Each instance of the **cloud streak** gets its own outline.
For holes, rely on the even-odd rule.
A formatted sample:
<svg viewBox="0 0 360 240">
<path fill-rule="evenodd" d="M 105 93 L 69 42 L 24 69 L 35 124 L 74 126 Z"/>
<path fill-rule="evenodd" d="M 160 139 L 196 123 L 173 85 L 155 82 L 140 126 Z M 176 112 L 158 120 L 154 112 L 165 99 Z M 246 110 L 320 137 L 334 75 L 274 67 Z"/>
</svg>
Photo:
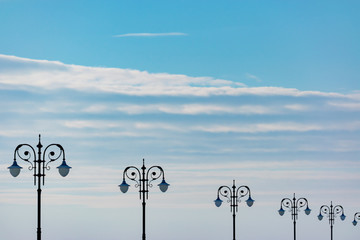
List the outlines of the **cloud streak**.
<svg viewBox="0 0 360 240">
<path fill-rule="evenodd" d="M 143 134 L 145 130 L 162 130 L 180 132 L 191 132 L 195 131 L 211 133 L 258 133 L 281 132 L 298 132 L 321 131 L 356 131 L 360 130 L 360 121 L 349 121 L 343 124 L 315 123 L 284 122 L 251 123 L 225 124 L 210 124 L 204 123 L 200 125 L 192 125 L 169 123 L 161 121 L 157 122 L 146 122 L 144 121 L 130 122 L 108 121 L 100 120 L 75 120 L 71 121 L 61 121 L 61 124 L 70 129 L 100 129 L 104 130 L 108 129 L 113 132 L 117 129 L 126 129 L 135 131 L 142 130 Z"/>
<path fill-rule="evenodd" d="M 351 95 L 347 95 L 336 93 L 329 93 L 317 91 L 301 91 L 297 89 L 278 87 L 246 87 L 244 84 L 227 80 L 208 77 L 193 77 L 179 74 L 157 73 L 129 69 L 94 67 L 90 67 L 64 64 L 56 61 L 36 60 L 4 55 L 0 55 L 0 88 L 5 89 L 22 89 L 28 91 L 42 89 L 50 90 L 67 89 L 91 93 L 97 92 L 118 94 L 136 96 L 195 96 L 199 97 L 218 96 L 242 96 L 246 95 L 261 96 L 288 96 L 297 97 L 312 96 L 342 98 L 354 98 L 359 97 L 355 94 Z"/>
<path fill-rule="evenodd" d="M 274 107 L 265 106 L 257 105 L 248 105 L 232 106 L 226 105 L 204 104 L 197 104 L 161 104 L 144 105 L 146 104 L 138 105 L 122 105 L 116 108 L 118 111 L 126 113 L 131 115 L 151 113 L 164 113 L 168 114 L 191 115 L 205 114 L 208 115 L 231 114 L 257 115 L 270 114 L 275 114 L 280 112 L 281 107 L 278 108 Z"/>
<path fill-rule="evenodd" d="M 250 79 L 257 81 L 255 82 L 262 82 L 262 80 L 258 77 L 252 74 L 248 73 L 247 72 L 246 76 L 249 80 Z"/>
<path fill-rule="evenodd" d="M 176 36 L 186 36 L 189 34 L 178 32 L 169 32 L 167 33 L 130 33 L 115 35 L 114 37 L 120 38 L 129 37 L 159 37 Z"/>
</svg>

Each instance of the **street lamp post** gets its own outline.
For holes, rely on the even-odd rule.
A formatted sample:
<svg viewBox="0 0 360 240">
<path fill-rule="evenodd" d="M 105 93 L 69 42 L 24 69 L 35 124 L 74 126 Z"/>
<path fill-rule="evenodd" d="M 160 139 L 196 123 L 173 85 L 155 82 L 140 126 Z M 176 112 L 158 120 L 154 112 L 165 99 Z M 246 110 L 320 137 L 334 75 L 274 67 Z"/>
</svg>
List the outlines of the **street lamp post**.
<svg viewBox="0 0 360 240">
<path fill-rule="evenodd" d="M 358 212 L 354 214 L 354 218 L 353 222 L 352 222 L 355 227 L 357 225 L 357 221 L 355 220 L 358 220 L 359 222 L 360 218 L 360 212 Z"/>
<path fill-rule="evenodd" d="M 163 168 L 159 166 L 154 166 L 150 167 L 147 171 L 144 162 L 143 158 L 143 165 L 141 168 L 141 170 L 134 166 L 129 166 L 124 170 L 123 175 L 123 182 L 119 185 L 121 192 L 126 193 L 130 185 L 125 182 L 125 177 L 131 180 L 136 182 L 135 187 L 139 187 L 140 200 L 142 200 L 142 210 L 143 215 L 142 224 L 142 239 L 144 240 L 146 239 L 145 228 L 145 215 L 146 201 L 148 198 L 149 187 L 152 187 L 152 181 L 156 180 L 162 177 L 162 182 L 158 186 L 162 192 L 166 192 L 168 188 L 169 184 L 165 180 Z"/>
<path fill-rule="evenodd" d="M 341 205 L 337 205 L 334 207 L 331 201 L 331 203 L 330 207 L 326 205 L 321 206 L 319 216 L 318 214 L 318 218 L 320 221 L 324 218 L 323 217 L 322 213 L 328 217 L 331 230 L 331 240 L 333 240 L 333 228 L 335 217 L 337 217 L 341 212 L 340 218 L 342 221 L 345 220 L 346 216 L 344 214 L 344 210 L 342 206 Z"/>
<path fill-rule="evenodd" d="M 247 196 L 248 194 L 248 198 L 246 201 L 247 205 L 250 207 L 253 205 L 254 201 L 251 197 L 251 193 L 249 187 L 243 185 L 237 188 L 236 188 L 235 184 L 235 180 L 233 180 L 233 185 L 231 188 L 227 186 L 220 186 L 217 192 L 217 198 L 214 202 L 217 207 L 220 207 L 223 201 L 220 198 L 221 195 L 229 200 L 226 201 L 230 203 L 231 212 L 233 213 L 233 240 L 235 240 L 235 219 L 236 213 L 238 210 L 238 204 L 241 200 L 241 198 Z"/>
<path fill-rule="evenodd" d="M 14 160 L 12 165 L 8 168 L 10 172 L 13 177 L 17 177 L 19 174 L 22 168 L 17 164 L 16 157 L 18 157 L 22 160 L 27 162 L 31 165 L 27 168 L 30 170 L 34 170 L 34 185 L 38 185 L 37 194 L 37 210 L 38 208 L 37 217 L 37 240 L 41 240 L 41 182 L 43 186 L 45 182 L 45 169 L 50 171 L 50 167 L 48 164 L 57 160 L 62 156 L 62 164 L 57 167 L 59 172 L 61 176 L 65 177 L 69 172 L 71 167 L 66 164 L 65 157 L 65 153 L 63 147 L 59 144 L 51 144 L 47 146 L 43 152 L 41 150 L 43 146 L 41 143 L 41 135 L 39 135 L 39 142 L 36 146 L 38 150 L 36 154 L 35 148 L 28 144 L 19 144 L 16 148 L 14 152 Z M 22 152 L 21 149 L 27 149 Z"/>
<path fill-rule="evenodd" d="M 298 218 L 298 213 L 302 207 L 306 207 L 305 211 L 306 215 L 309 215 L 311 213 L 311 209 L 309 209 L 308 204 L 308 202 L 306 198 L 302 198 L 296 199 L 295 194 L 295 192 L 292 200 L 288 198 L 283 198 L 281 202 L 281 206 L 279 210 L 278 211 L 281 216 L 283 216 L 285 212 L 285 211 L 283 208 L 283 207 L 289 209 L 289 210 L 291 213 L 292 218 L 294 227 L 294 240 L 296 240 L 296 221 Z"/>
</svg>

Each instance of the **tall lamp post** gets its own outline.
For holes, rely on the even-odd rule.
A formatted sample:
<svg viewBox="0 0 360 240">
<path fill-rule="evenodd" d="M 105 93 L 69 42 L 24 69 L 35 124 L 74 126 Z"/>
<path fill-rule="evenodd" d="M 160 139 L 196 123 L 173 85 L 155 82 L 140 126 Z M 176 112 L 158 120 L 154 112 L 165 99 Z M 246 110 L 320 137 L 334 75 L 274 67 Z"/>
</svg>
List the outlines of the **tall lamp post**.
<svg viewBox="0 0 360 240">
<path fill-rule="evenodd" d="M 345 220 L 346 216 L 344 214 L 344 210 L 342 206 L 340 205 L 333 206 L 331 201 L 331 203 L 330 207 L 326 205 L 321 206 L 319 216 L 318 214 L 318 218 L 320 221 L 324 218 L 323 217 L 322 213 L 328 217 L 331 230 L 331 240 L 333 240 L 333 228 L 335 217 L 337 217 L 341 213 L 340 218 L 342 221 Z"/>
<path fill-rule="evenodd" d="M 231 188 L 227 186 L 220 186 L 217 192 L 217 198 L 214 202 L 217 207 L 220 207 L 223 201 L 220 198 L 220 196 L 227 198 L 227 202 L 231 203 L 230 204 L 231 211 L 233 214 L 233 240 L 235 240 L 235 219 L 236 213 L 238 210 L 238 203 L 242 200 L 240 199 L 248 195 L 248 199 L 246 201 L 247 205 L 250 207 L 253 205 L 254 201 L 251 197 L 251 193 L 249 187 L 243 185 L 237 188 L 236 188 L 235 184 L 235 180 L 233 180 L 233 185 Z"/>
<path fill-rule="evenodd" d="M 145 215 L 146 201 L 148 198 L 149 187 L 152 187 L 152 181 L 156 180 L 162 177 L 162 182 L 158 186 L 162 192 L 166 192 L 168 188 L 169 184 L 165 180 L 163 168 L 159 166 L 154 166 L 150 167 L 147 171 L 144 162 L 143 158 L 143 165 L 140 169 L 134 166 L 130 166 L 126 167 L 123 173 L 123 182 L 119 185 L 121 192 L 126 193 L 130 185 L 126 183 L 125 178 L 129 179 L 136 182 L 135 187 L 139 187 L 140 200 L 142 200 L 142 210 L 143 215 L 142 224 L 142 239 L 144 240 L 146 239 L 145 226 Z"/>
<path fill-rule="evenodd" d="M 354 214 L 354 218 L 353 222 L 352 222 L 355 227 L 357 225 L 357 221 L 355 220 L 358 220 L 359 222 L 360 218 L 360 212 L 358 212 Z"/>
<path fill-rule="evenodd" d="M 34 148 L 28 144 L 19 144 L 16 148 L 14 152 L 14 160 L 12 165 L 8 168 L 10 172 L 13 177 L 17 177 L 22 169 L 17 163 L 17 157 L 31 165 L 27 168 L 30 170 L 34 170 L 34 185 L 38 187 L 37 192 L 37 209 L 38 207 L 37 216 L 37 240 L 41 240 L 41 182 L 43 186 L 45 182 L 45 169 L 50 171 L 49 163 L 53 162 L 57 160 L 62 156 L 62 164 L 57 167 L 60 175 L 64 177 L 68 175 L 71 167 L 66 164 L 65 157 L 65 153 L 63 147 L 59 144 L 51 144 L 47 146 L 43 152 L 41 150 L 43 146 L 41 143 L 41 135 L 39 135 L 39 142 L 36 147 L 37 147 L 37 154 Z M 20 150 L 24 149 L 24 151 Z"/>
<path fill-rule="evenodd" d="M 283 207 L 289 209 L 289 210 L 291 213 L 292 218 L 294 227 L 294 240 L 296 240 L 296 221 L 298 218 L 298 213 L 300 210 L 300 208 L 302 208 L 306 206 L 306 209 L 304 210 L 306 215 L 308 215 L 311 213 L 311 209 L 309 209 L 308 204 L 308 202 L 306 198 L 302 198 L 296 199 L 295 194 L 295 192 L 292 200 L 288 198 L 283 198 L 280 205 L 281 205 L 280 209 L 278 211 L 281 216 L 283 216 L 285 212 L 285 211 L 283 208 Z"/>
</svg>

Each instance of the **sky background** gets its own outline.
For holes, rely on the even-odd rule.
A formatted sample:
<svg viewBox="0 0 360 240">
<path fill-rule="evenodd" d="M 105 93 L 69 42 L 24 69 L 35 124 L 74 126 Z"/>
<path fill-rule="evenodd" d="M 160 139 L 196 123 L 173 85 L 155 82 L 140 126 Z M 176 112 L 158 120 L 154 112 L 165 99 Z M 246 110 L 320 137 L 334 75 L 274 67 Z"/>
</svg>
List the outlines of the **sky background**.
<svg viewBox="0 0 360 240">
<path fill-rule="evenodd" d="M 43 145 L 58 143 L 64 147 L 68 164 L 73 168 L 65 179 L 55 169 L 61 162 L 52 163 L 43 188 L 42 238 L 56 240 L 141 239 L 141 202 L 134 184 L 125 195 L 119 191 L 123 170 L 130 165 L 141 167 L 143 157 L 147 166 L 161 165 L 170 188 L 165 194 L 155 186 L 151 189 L 147 203 L 147 238 L 159 240 L 232 239 L 232 220 L 229 203 L 216 208 L 213 202 L 221 185 L 249 185 L 255 203 L 250 209 L 242 200 L 237 215 L 237 238 L 252 240 L 289 240 L 292 236 L 292 223 L 289 211 L 281 218 L 277 212 L 282 198 L 295 196 L 307 198 L 312 212 L 309 216 L 300 211 L 297 231 L 299 239 L 329 239 L 330 227 L 326 218 L 320 222 L 316 219 L 322 204 L 341 204 L 345 210 L 346 220 L 335 219 L 334 239 L 358 240 L 360 228 L 351 224 L 355 212 L 360 212 L 360 161 L 360 44 L 360 2 L 347 0 L 286 1 L 262 0 L 153 1 L 37 0 L 0 0 L 0 225 L 0 239 L 36 239 L 36 188 L 26 162 L 18 161 L 23 168 L 18 178 L 13 178 L 6 168 L 12 164 L 14 150 L 18 144 L 27 143 L 35 147 L 41 133 Z"/>
</svg>

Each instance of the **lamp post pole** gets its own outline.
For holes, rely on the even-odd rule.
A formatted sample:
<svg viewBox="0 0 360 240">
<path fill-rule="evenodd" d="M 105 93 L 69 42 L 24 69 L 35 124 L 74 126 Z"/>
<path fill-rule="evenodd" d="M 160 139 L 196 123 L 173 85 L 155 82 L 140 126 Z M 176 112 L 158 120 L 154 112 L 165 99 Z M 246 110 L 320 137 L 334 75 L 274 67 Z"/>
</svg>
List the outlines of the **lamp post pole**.
<svg viewBox="0 0 360 240">
<path fill-rule="evenodd" d="M 358 212 L 354 214 L 354 218 L 353 222 L 352 222 L 355 227 L 357 225 L 357 221 L 355 220 L 358 220 L 359 222 L 360 218 L 360 212 Z"/>
<path fill-rule="evenodd" d="M 158 186 L 162 192 L 166 192 L 168 188 L 169 184 L 165 180 L 163 168 L 159 166 L 152 166 L 146 171 L 144 160 L 143 158 L 143 166 L 139 169 L 134 166 L 130 166 L 126 167 L 123 173 L 123 182 L 119 185 L 120 189 L 123 193 L 127 192 L 130 185 L 126 183 L 125 178 L 129 179 L 136 182 L 135 187 L 139 187 L 140 200 L 142 200 L 142 239 L 145 240 L 146 238 L 146 233 L 145 229 L 146 221 L 145 215 L 146 205 L 146 201 L 148 198 L 149 187 L 152 187 L 152 181 L 156 180 L 162 177 L 162 182 Z"/>
<path fill-rule="evenodd" d="M 298 213 L 300 210 L 300 208 L 306 207 L 305 211 L 306 215 L 309 215 L 311 213 L 311 209 L 309 209 L 308 204 L 308 202 L 306 198 L 302 198 L 296 199 L 295 194 L 295 192 L 292 200 L 289 198 L 283 198 L 280 205 L 281 205 L 280 209 L 278 211 L 281 216 L 283 216 L 285 212 L 285 211 L 283 208 L 283 207 L 289 209 L 289 210 L 291 213 L 292 218 L 294 227 L 293 229 L 294 235 L 294 240 L 296 240 L 296 221 L 298 218 Z"/>
<path fill-rule="evenodd" d="M 232 213 L 233 219 L 233 240 L 237 239 L 236 238 L 235 229 L 235 221 L 236 213 L 238 210 L 238 204 L 241 200 L 240 199 L 248 195 L 248 199 L 246 201 L 247 205 L 250 207 L 253 205 L 254 201 L 251 197 L 251 193 L 249 187 L 243 185 L 237 188 L 236 188 L 235 184 L 235 180 L 233 180 L 233 185 L 231 188 L 227 186 L 220 186 L 217 192 L 217 198 L 214 202 L 217 207 L 220 207 L 223 201 L 220 198 L 221 195 L 229 200 L 227 200 L 230 204 L 230 208 Z"/>
<path fill-rule="evenodd" d="M 322 213 L 328 217 L 331 231 L 331 240 L 333 240 L 333 228 L 335 217 L 339 215 L 341 213 L 340 219 L 343 221 L 346 217 L 344 214 L 344 210 L 342 206 L 340 205 L 333 206 L 331 201 L 331 203 L 330 207 L 326 205 L 321 206 L 320 208 L 320 212 L 318 216 L 318 218 L 320 221 L 324 218 L 323 217 Z"/>
<path fill-rule="evenodd" d="M 14 160 L 12 166 L 8 167 L 12 176 L 17 178 L 22 168 L 17 163 L 16 157 L 18 157 L 22 160 L 30 164 L 28 170 L 34 170 L 34 185 L 37 186 L 37 240 L 41 240 L 41 191 L 42 193 L 41 185 L 44 185 L 45 181 L 45 169 L 50 171 L 50 167 L 48 164 L 57 160 L 62 156 L 62 164 L 57 167 L 61 176 L 65 177 L 69 172 L 71 167 L 66 164 L 65 157 L 65 153 L 63 147 L 59 144 L 51 144 L 47 146 L 43 152 L 41 150 L 43 146 L 41 143 L 41 135 L 39 135 L 39 141 L 37 145 L 37 153 L 31 145 L 27 144 L 19 144 L 16 148 L 14 152 Z M 24 152 L 20 151 L 24 148 Z"/>
</svg>

